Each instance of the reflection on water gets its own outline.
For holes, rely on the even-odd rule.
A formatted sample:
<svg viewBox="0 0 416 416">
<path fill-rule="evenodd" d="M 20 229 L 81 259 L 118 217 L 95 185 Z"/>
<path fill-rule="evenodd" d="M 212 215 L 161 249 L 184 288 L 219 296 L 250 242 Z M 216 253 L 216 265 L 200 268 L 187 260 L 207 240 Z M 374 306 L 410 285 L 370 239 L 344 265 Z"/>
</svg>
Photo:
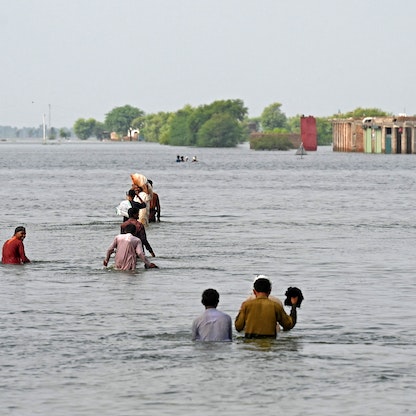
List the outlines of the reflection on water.
<svg viewBox="0 0 416 416">
<path fill-rule="evenodd" d="M 414 302 L 416 176 L 413 155 L 382 155 L 338 154 L 325 147 L 300 159 L 290 152 L 252 152 L 245 145 L 235 149 L 197 149 L 198 163 L 176 163 L 177 148 L 141 143 L 102 143 L 90 142 L 45 146 L 39 144 L 5 143 L 0 144 L 0 175 L 1 241 L 6 241 L 19 223 L 27 226 L 26 251 L 33 263 L 22 267 L 0 266 L 1 359 L 0 408 L 3 415 L 137 415 L 219 414 L 228 415 L 280 412 L 290 415 L 408 415 L 413 407 L 411 391 L 415 388 L 415 353 L 416 317 Z M 273 294 L 283 299 L 287 286 L 299 286 L 306 297 L 298 314 L 298 324 L 292 331 L 279 333 L 277 340 L 247 340 L 234 330 L 234 343 L 191 343 L 190 334 L 191 321 L 202 312 L 201 292 L 211 286 L 220 292 L 219 309 L 235 317 L 257 274 L 267 274 L 273 281 Z M 162 222 L 150 226 L 147 233 L 160 269 L 147 271 L 141 267 L 131 274 L 102 267 L 106 248 L 118 232 L 120 220 L 114 211 L 130 184 L 129 173 L 140 172 L 151 178 L 162 201 Z M 195 149 L 183 149 L 179 153 L 194 155 Z"/>
</svg>

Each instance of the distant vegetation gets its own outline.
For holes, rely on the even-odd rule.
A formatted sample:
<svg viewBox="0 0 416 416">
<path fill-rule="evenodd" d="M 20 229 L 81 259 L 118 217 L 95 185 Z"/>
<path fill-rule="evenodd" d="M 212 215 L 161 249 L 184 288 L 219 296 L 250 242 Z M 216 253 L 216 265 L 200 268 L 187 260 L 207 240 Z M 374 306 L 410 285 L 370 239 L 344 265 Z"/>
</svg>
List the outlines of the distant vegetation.
<svg viewBox="0 0 416 416">
<path fill-rule="evenodd" d="M 299 135 L 295 133 L 271 133 L 267 134 L 263 133 L 253 133 L 250 138 L 250 149 L 257 150 L 287 150 L 292 149 L 296 146 L 293 145 L 293 139 L 297 139 Z"/>
<path fill-rule="evenodd" d="M 48 139 L 69 138 L 74 134 L 82 141 L 92 137 L 102 140 L 109 137 L 112 132 L 122 138 L 126 136 L 129 129 L 135 129 L 140 131 L 140 138 L 146 141 L 175 146 L 216 147 L 233 147 L 246 141 L 250 141 L 250 148 L 258 150 L 284 150 L 293 148 L 290 139 L 300 134 L 300 114 L 289 118 L 281 110 L 282 104 L 277 102 L 269 105 L 263 111 L 260 117 L 254 118 L 248 118 L 248 111 L 242 100 L 236 99 L 214 101 L 213 103 L 194 107 L 187 105 L 175 112 L 163 112 L 147 114 L 141 109 L 128 105 L 114 108 L 105 115 L 104 121 L 98 121 L 92 118 L 85 119 L 81 118 L 76 121 L 72 129 L 51 127 L 48 131 Z M 362 118 L 370 116 L 389 116 L 393 115 L 377 108 L 363 108 L 359 107 L 354 110 L 346 113 L 338 113 L 328 117 L 316 117 L 318 145 L 328 145 L 332 143 L 332 127 L 331 120 L 337 118 Z M 0 126 L 0 138 L 43 138 L 43 126 L 19 128 L 7 126 Z"/>
</svg>

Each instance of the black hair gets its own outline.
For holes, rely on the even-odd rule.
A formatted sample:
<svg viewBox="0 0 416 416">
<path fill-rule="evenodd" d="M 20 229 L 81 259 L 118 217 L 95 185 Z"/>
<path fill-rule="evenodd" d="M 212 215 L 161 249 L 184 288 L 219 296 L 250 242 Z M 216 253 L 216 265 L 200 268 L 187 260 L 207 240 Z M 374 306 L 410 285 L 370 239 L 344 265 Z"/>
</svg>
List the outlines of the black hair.
<svg viewBox="0 0 416 416">
<path fill-rule="evenodd" d="M 124 228 L 124 232 L 127 233 L 125 234 L 130 233 L 134 235 L 136 232 L 136 226 L 133 224 L 129 224 Z"/>
<path fill-rule="evenodd" d="M 17 226 L 19 227 L 16 227 L 15 232 L 15 234 L 19 232 L 23 232 L 21 231 L 25 232 L 26 231 L 25 227 L 21 226 Z"/>
<path fill-rule="evenodd" d="M 217 307 L 217 306 L 219 302 L 219 294 L 215 289 L 210 288 L 206 290 L 202 293 L 202 297 L 201 302 L 204 306 L 209 307 Z"/>
<path fill-rule="evenodd" d="M 134 198 L 136 194 L 135 190 L 131 189 L 127 192 L 127 196 L 128 195 L 133 198 Z"/>
<path fill-rule="evenodd" d="M 136 208 L 129 208 L 128 210 L 128 214 L 129 218 L 133 218 L 134 216 L 138 214 L 139 210 Z"/>
<path fill-rule="evenodd" d="M 271 283 L 269 279 L 265 278 L 258 278 L 254 283 L 254 289 L 258 292 L 268 293 L 268 295 L 271 291 Z"/>
</svg>

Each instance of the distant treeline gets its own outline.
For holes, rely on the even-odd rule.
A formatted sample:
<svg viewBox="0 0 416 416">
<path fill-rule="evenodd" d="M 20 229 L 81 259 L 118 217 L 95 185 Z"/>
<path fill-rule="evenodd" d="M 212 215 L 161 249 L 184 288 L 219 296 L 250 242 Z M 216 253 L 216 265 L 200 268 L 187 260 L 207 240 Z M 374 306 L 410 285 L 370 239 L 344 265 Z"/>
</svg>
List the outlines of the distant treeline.
<svg viewBox="0 0 416 416">
<path fill-rule="evenodd" d="M 21 128 L 9 126 L 0 126 L 0 139 L 37 138 L 43 138 L 43 126 L 41 125 L 38 127 L 23 127 Z M 71 137 L 72 133 L 71 129 L 59 129 L 59 132 L 56 128 L 52 127 L 46 131 L 47 137 L 49 139 L 54 139 L 58 137 L 62 137 L 66 138 Z"/>
<path fill-rule="evenodd" d="M 99 121 L 92 118 L 87 119 L 81 118 L 76 120 L 72 129 L 51 127 L 45 132 L 48 139 L 76 137 L 82 140 L 94 137 L 100 140 L 108 138 L 113 132 L 121 138 L 125 137 L 131 129 L 140 132 L 140 140 L 175 146 L 218 147 L 233 147 L 245 141 L 249 141 L 252 149 L 286 149 L 293 145 L 293 135 L 300 135 L 300 114 L 288 118 L 281 109 L 282 104 L 277 102 L 265 107 L 260 117 L 248 118 L 248 110 L 240 99 L 214 101 L 210 104 L 194 107 L 187 105 L 175 112 L 162 112 L 147 114 L 141 109 L 128 105 L 114 108 L 106 114 L 104 121 Z M 372 116 L 384 116 L 389 114 L 377 108 L 358 108 L 352 111 L 342 114 L 340 112 L 329 117 L 316 117 L 317 135 L 318 145 L 326 145 L 332 143 L 332 118 L 356 118 Z M 8 126 L 0 126 L 0 138 L 43 138 L 43 125 L 38 127 L 26 127 L 20 128 Z"/>
</svg>

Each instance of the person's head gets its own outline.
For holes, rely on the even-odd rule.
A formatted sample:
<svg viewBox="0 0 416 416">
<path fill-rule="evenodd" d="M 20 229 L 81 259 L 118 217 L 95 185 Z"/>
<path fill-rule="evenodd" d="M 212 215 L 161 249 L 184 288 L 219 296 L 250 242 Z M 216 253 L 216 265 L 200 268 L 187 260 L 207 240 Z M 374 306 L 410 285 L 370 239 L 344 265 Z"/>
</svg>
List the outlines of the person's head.
<svg viewBox="0 0 416 416">
<path fill-rule="evenodd" d="M 254 287 L 254 292 L 257 293 L 265 293 L 268 295 L 270 294 L 272 286 L 270 281 L 268 278 L 264 277 L 260 277 L 255 280 L 253 287 Z"/>
<path fill-rule="evenodd" d="M 131 208 L 129 209 L 128 210 L 128 214 L 129 218 L 133 218 L 137 219 L 139 215 L 139 210 L 136 208 Z"/>
<path fill-rule="evenodd" d="M 202 293 L 202 297 L 201 302 L 206 308 L 216 308 L 219 302 L 219 294 L 215 289 L 210 288 L 206 290 Z"/>
<path fill-rule="evenodd" d="M 133 224 L 128 224 L 125 228 L 125 232 L 126 234 L 130 233 L 131 234 L 135 234 L 136 230 L 136 226 Z"/>
<path fill-rule="evenodd" d="M 153 181 L 150 179 L 148 179 L 148 183 L 152 186 L 153 186 Z"/>
<path fill-rule="evenodd" d="M 26 231 L 25 227 L 21 226 L 19 226 L 15 228 L 14 236 L 19 239 L 22 240 L 24 239 L 26 235 Z"/>
<path fill-rule="evenodd" d="M 136 193 L 134 189 L 130 189 L 126 194 L 127 196 L 130 200 L 134 199 L 134 198 L 136 194 Z"/>
</svg>

